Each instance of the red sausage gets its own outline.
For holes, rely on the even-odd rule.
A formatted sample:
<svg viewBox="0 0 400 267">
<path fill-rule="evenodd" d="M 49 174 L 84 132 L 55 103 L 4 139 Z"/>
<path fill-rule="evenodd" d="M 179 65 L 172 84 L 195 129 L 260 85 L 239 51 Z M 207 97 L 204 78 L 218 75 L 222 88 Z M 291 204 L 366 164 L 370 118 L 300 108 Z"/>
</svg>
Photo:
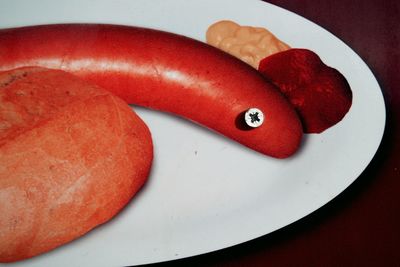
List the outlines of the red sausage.
<svg viewBox="0 0 400 267">
<path fill-rule="evenodd" d="M 284 158 L 294 154 L 300 145 L 302 134 L 301 123 L 294 109 L 280 92 L 255 70 L 229 55 L 203 43 L 183 36 L 156 30 L 134 27 L 110 25 L 84 24 L 67 24 L 35 26 L 0 30 L 0 71 L 23 66 L 39 66 L 65 70 L 73 73 L 116 94 L 129 103 L 176 114 L 196 122 L 216 131 L 250 148 L 267 155 L 279 158 Z M 248 128 L 244 122 L 243 113 L 253 107 L 261 110 L 265 117 L 264 123 L 258 128 Z"/>
</svg>

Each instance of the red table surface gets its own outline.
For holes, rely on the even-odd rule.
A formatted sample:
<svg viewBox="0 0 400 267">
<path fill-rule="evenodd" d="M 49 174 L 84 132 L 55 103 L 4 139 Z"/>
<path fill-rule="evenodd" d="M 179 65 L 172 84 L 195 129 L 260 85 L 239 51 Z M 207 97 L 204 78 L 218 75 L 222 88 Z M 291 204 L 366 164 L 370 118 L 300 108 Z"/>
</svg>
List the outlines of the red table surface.
<svg viewBox="0 0 400 267">
<path fill-rule="evenodd" d="M 400 0 L 319 0 L 270 0 L 269 2 L 294 12 L 316 23 L 340 38 L 359 54 L 371 69 L 378 81 L 384 94 L 387 111 L 387 118 L 385 132 L 380 148 L 372 161 L 359 178 L 341 194 L 325 206 L 293 224 L 272 233 L 230 248 L 202 255 L 160 264 L 157 265 L 191 266 L 400 266 L 400 135 L 399 131 L 400 113 Z"/>
</svg>

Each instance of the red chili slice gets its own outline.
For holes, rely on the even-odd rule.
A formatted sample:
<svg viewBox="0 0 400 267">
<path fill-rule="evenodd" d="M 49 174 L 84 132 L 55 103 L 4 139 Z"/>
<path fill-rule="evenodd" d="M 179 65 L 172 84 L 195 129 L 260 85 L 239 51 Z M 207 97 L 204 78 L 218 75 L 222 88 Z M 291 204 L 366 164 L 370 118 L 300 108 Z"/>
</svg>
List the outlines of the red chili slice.
<svg viewBox="0 0 400 267">
<path fill-rule="evenodd" d="M 352 91 L 345 77 L 339 71 L 324 64 L 316 53 L 306 49 L 290 49 L 267 57 L 260 62 L 259 66 L 259 70 L 266 78 L 279 87 L 282 92 L 288 99 L 296 109 L 303 123 L 303 129 L 305 133 L 320 133 L 341 121 L 351 107 L 352 101 Z"/>
</svg>

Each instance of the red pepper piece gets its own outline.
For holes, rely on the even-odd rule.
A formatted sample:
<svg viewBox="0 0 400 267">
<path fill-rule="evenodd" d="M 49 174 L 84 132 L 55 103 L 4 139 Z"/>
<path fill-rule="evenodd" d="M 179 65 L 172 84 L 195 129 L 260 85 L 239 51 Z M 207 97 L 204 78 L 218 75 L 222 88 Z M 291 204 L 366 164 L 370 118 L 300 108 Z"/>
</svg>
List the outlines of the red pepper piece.
<svg viewBox="0 0 400 267">
<path fill-rule="evenodd" d="M 267 57 L 260 62 L 259 66 L 259 70 L 266 78 L 277 86 L 293 105 L 297 111 L 303 123 L 303 129 L 305 133 L 320 133 L 342 120 L 351 107 L 352 101 L 352 91 L 346 79 L 339 71 L 324 64 L 316 53 L 306 49 L 291 49 Z"/>
</svg>

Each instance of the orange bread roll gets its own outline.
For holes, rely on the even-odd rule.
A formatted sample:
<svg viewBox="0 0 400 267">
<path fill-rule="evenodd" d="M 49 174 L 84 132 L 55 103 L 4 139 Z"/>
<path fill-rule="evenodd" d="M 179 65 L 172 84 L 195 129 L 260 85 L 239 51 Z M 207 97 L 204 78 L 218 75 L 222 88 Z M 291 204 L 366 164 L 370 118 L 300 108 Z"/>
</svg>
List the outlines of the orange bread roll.
<svg viewBox="0 0 400 267">
<path fill-rule="evenodd" d="M 141 187 L 148 177 L 153 157 L 153 150 L 151 136 L 147 127 L 125 102 L 105 91 L 63 71 L 40 68 L 23 68 L 0 73 L 0 262 L 11 262 L 31 257 L 46 252 L 81 236 L 100 224 L 109 220 L 121 210 Z"/>
</svg>

